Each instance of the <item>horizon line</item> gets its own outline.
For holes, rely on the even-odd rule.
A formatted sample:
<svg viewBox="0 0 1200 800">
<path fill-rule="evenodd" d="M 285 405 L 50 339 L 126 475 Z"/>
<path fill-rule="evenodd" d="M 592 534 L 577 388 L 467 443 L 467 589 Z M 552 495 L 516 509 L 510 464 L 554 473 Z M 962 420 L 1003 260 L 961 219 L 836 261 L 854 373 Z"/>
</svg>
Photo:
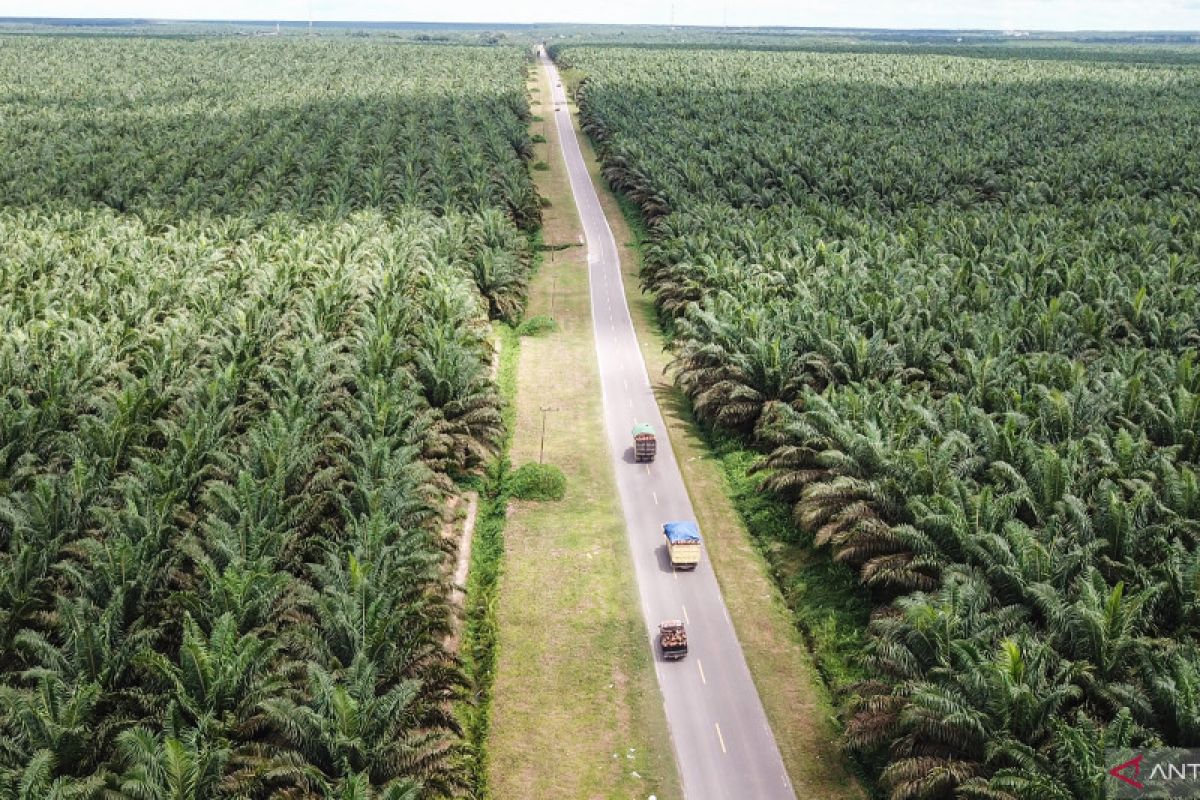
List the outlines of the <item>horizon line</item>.
<svg viewBox="0 0 1200 800">
<path fill-rule="evenodd" d="M 1200 36 L 1200 30 L 1195 29 L 1053 28 L 972 28 L 833 26 L 759 25 L 741 25 L 637 23 L 546 21 L 531 22 L 403 20 L 277 18 L 215 19 L 156 17 L 86 16 L 60 17 L 59 16 L 0 16 L 0 25 L 12 22 L 49 24 L 74 21 L 162 24 L 233 24 L 362 25 L 405 25 L 522 27 L 566 26 L 620 28 L 655 28 L 671 30 L 684 28 L 725 31 L 751 31 L 774 30 L 850 32 L 862 31 L 871 32 L 905 31 L 910 32 L 1007 34 L 1012 33 L 1060 34 L 1119 33 L 1135 35 L 1170 34 Z"/>
</svg>

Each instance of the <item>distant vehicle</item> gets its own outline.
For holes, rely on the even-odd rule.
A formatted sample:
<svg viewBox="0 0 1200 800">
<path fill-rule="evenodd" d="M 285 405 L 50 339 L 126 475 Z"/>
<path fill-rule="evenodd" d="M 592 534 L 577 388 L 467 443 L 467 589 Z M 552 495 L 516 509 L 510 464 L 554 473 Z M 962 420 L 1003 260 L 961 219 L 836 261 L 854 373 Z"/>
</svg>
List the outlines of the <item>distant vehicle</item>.
<svg viewBox="0 0 1200 800">
<path fill-rule="evenodd" d="M 634 452 L 635 462 L 652 462 L 656 454 L 656 433 L 654 427 L 647 423 L 640 423 L 635 425 L 632 431 L 634 442 Z"/>
<path fill-rule="evenodd" d="M 665 620 L 659 624 L 659 642 L 663 657 L 669 660 L 676 660 L 684 658 L 688 651 L 687 637 L 683 622 L 679 620 Z"/>
<path fill-rule="evenodd" d="M 662 528 L 666 539 L 670 563 L 673 569 L 694 570 L 699 562 L 701 555 L 701 538 L 696 523 L 688 521 L 666 522 Z"/>
</svg>

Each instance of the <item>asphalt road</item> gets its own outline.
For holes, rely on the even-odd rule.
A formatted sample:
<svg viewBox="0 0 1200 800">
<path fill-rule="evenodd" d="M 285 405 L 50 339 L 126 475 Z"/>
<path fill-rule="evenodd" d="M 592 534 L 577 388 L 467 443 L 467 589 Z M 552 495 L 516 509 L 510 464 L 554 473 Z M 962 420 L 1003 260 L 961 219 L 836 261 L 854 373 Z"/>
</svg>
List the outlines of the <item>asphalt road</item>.
<svg viewBox="0 0 1200 800">
<path fill-rule="evenodd" d="M 549 75 L 557 129 L 573 192 L 586 237 L 592 314 L 603 397 L 606 429 L 631 549 L 649 645 L 654 649 L 657 676 L 685 795 L 689 800 L 768 800 L 795 796 L 706 555 L 694 572 L 673 572 L 669 566 L 662 531 L 664 521 L 696 519 L 652 391 L 625 298 L 615 241 L 584 163 L 555 66 L 543 56 L 542 62 Z M 657 625 L 664 619 L 684 619 L 688 633 L 689 655 L 681 661 L 663 661 L 657 646 Z M 658 455 L 651 465 L 633 463 L 631 429 L 635 422 L 650 422 L 659 433 Z"/>
</svg>

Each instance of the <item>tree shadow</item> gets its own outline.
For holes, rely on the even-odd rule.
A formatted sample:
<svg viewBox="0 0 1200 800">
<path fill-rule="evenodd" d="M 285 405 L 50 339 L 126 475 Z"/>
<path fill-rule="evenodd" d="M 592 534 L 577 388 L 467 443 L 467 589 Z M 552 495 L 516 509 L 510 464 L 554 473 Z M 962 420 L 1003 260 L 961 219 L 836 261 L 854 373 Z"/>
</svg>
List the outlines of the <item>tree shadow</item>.
<svg viewBox="0 0 1200 800">
<path fill-rule="evenodd" d="M 951 66 L 944 57 L 846 53 L 730 54 L 683 74 L 665 64 L 686 54 L 647 51 L 643 66 L 668 73 L 649 89 L 618 71 L 589 85 L 589 106 L 603 123 L 599 136 L 612 150 L 606 175 L 616 188 L 633 196 L 654 197 L 650 213 L 807 208 L 823 205 L 878 215 L 902 215 L 914 208 L 941 205 L 960 210 L 982 206 L 1033 208 L 1139 195 L 1146 199 L 1189 192 L 1196 180 L 1190 139 L 1177 133 L 1193 124 L 1195 63 L 1186 60 L 1150 68 L 1164 74 L 1133 80 L 1136 57 L 1121 65 L 1058 58 L 1035 63 L 1013 58 Z M 647 174 L 669 174 L 685 168 L 695 173 L 687 180 L 650 181 Z M 698 88 L 719 71 L 731 88 Z M 755 141 L 772 141 L 771 155 L 755 153 Z M 713 130 L 740 130 L 716 140 Z"/>
<path fill-rule="evenodd" d="M 404 74 L 404 64 L 421 73 L 470 65 L 470 59 L 453 60 L 454 48 L 421 48 L 419 56 L 405 55 L 370 77 L 363 73 L 375 57 L 401 50 L 363 43 L 323 45 L 125 40 L 118 43 L 74 39 L 44 47 L 44 64 L 30 67 L 24 41 L 0 57 L 0 75 L 14 70 L 13 58 L 33 74 L 0 90 L 0 202 L 10 207 L 110 209 L 170 225 L 193 216 L 242 218 L 256 224 L 277 213 L 301 220 L 337 220 L 363 210 L 393 211 L 413 207 L 440 214 L 501 209 L 519 226 L 532 230 L 540 220 L 540 204 L 526 163 L 533 153 L 527 129 L 528 112 L 519 75 L 507 84 L 434 78 L 424 84 Z M 55 73 L 80 69 L 78 62 L 87 63 L 85 81 L 72 83 Z M 480 49 L 478 59 L 497 58 Z"/>
</svg>

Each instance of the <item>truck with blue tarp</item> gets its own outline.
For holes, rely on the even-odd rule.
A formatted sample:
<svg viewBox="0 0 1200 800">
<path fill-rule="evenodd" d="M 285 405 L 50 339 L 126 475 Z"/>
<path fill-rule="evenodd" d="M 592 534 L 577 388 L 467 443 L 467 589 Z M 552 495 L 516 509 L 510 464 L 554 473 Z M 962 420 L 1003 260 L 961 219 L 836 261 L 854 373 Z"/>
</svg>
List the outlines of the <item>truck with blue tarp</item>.
<svg viewBox="0 0 1200 800">
<path fill-rule="evenodd" d="M 665 522 L 663 530 L 667 543 L 669 559 L 673 569 L 695 569 L 700 560 L 701 550 L 701 539 L 699 529 L 695 522 L 686 521 Z"/>
</svg>

